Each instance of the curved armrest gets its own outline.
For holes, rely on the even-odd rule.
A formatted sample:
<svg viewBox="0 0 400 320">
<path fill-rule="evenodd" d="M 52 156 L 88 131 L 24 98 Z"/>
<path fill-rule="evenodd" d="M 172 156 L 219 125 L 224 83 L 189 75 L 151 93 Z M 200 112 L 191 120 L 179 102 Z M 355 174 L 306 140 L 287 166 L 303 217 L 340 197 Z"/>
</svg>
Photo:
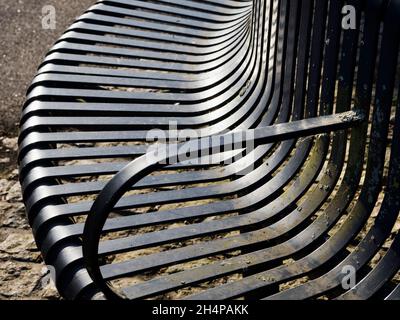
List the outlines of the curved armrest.
<svg viewBox="0 0 400 320">
<path fill-rule="evenodd" d="M 243 149 L 242 145 L 251 142 L 252 146 L 329 132 L 349 128 L 364 120 L 365 116 L 362 112 L 350 111 L 338 114 L 318 117 L 249 130 L 241 130 L 222 135 L 207 137 L 176 145 L 163 145 L 150 151 L 146 154 L 130 163 L 110 180 L 95 200 L 85 223 L 83 235 L 83 255 L 86 268 L 97 287 L 110 299 L 122 298 L 122 296 L 114 291 L 103 278 L 100 268 L 98 258 L 99 243 L 104 225 L 111 211 L 121 198 L 131 187 L 153 171 L 169 164 L 176 164 L 181 156 L 187 157 L 187 150 L 191 151 L 189 159 L 198 158 L 198 154 L 203 151 L 207 151 L 211 156 L 216 149 L 220 152 L 221 148 L 228 147 L 232 148 L 239 147 Z"/>
</svg>

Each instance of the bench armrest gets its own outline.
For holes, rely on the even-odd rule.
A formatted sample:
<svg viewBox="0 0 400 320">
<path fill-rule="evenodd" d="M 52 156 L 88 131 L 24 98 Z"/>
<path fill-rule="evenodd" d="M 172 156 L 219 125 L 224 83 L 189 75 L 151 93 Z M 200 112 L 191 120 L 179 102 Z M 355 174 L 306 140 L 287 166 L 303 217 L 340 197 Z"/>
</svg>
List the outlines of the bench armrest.
<svg viewBox="0 0 400 320">
<path fill-rule="evenodd" d="M 100 239 L 104 225 L 111 211 L 121 198 L 131 187 L 153 171 L 169 164 L 177 163 L 180 155 L 186 155 L 187 150 L 200 152 L 206 150 L 212 154 L 215 147 L 223 147 L 231 146 L 235 134 L 235 142 L 249 142 L 253 145 L 259 145 L 330 132 L 350 128 L 365 120 L 365 114 L 360 111 L 350 111 L 337 114 L 312 118 L 269 126 L 250 130 L 237 131 L 221 135 L 207 137 L 171 146 L 161 146 L 167 150 L 158 150 L 157 148 L 134 160 L 111 179 L 97 197 L 86 220 L 83 235 L 83 254 L 85 265 L 92 279 L 100 290 L 110 299 L 121 297 L 103 280 L 98 259 L 98 252 Z M 218 146 L 214 144 L 218 141 Z M 237 141 L 238 137 L 242 140 Z"/>
</svg>

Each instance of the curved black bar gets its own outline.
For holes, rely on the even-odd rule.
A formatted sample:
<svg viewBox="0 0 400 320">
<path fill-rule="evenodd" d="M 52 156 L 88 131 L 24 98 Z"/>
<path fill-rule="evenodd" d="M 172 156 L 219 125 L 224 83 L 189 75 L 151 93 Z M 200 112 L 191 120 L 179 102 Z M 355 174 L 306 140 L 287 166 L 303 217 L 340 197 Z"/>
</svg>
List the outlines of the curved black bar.
<svg viewBox="0 0 400 320">
<path fill-rule="evenodd" d="M 191 150 L 191 156 L 187 157 L 189 161 L 198 158 L 198 154 L 206 149 L 211 155 L 213 150 L 231 146 L 233 140 L 243 148 L 243 143 L 250 142 L 259 145 L 285 140 L 295 137 L 296 138 L 350 128 L 356 124 L 365 120 L 365 115 L 360 112 L 352 111 L 339 114 L 306 119 L 253 130 L 241 131 L 224 135 L 211 137 L 174 146 L 168 146 L 167 151 L 160 147 L 133 161 L 112 178 L 108 184 L 104 187 L 94 202 L 86 220 L 83 235 L 83 256 L 87 270 L 95 283 L 108 298 L 114 298 L 118 296 L 104 279 L 100 270 L 98 255 L 100 238 L 105 224 L 110 213 L 121 198 L 130 188 L 158 167 L 162 167 L 162 163 L 175 164 L 182 156 L 186 155 L 187 150 Z"/>
</svg>

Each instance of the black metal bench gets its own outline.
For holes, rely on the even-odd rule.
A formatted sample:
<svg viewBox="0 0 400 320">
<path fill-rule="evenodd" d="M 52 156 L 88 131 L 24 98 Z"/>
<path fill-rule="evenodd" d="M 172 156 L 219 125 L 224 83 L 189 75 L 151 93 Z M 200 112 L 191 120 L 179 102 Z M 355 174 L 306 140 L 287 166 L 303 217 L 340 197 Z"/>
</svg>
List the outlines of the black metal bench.
<svg viewBox="0 0 400 320">
<path fill-rule="evenodd" d="M 29 220 L 46 264 L 54 268 L 58 290 L 67 299 L 114 298 L 226 299 L 231 298 L 299 299 L 316 298 L 363 299 L 370 298 L 399 299 L 400 236 L 394 228 L 400 209 L 400 103 L 393 103 L 398 97 L 399 72 L 400 0 L 292 0 L 207 0 L 203 1 L 173 0 L 111 0 L 98 2 L 79 18 L 62 36 L 46 56 L 28 92 L 22 115 L 20 137 L 20 177 Z M 347 4 L 356 9 L 356 29 L 344 29 L 342 9 Z M 345 288 L 343 280 L 353 270 L 357 285 Z M 150 138 L 163 136 L 167 139 L 152 143 Z M 395 107 L 396 117 L 390 120 Z"/>
</svg>

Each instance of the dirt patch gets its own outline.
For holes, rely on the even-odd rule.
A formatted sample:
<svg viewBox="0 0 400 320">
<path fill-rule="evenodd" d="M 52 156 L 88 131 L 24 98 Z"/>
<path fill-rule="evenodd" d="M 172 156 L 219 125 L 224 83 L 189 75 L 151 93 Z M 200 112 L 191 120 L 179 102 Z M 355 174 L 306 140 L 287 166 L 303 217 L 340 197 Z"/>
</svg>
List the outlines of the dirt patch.
<svg viewBox="0 0 400 320">
<path fill-rule="evenodd" d="M 0 176 L 0 299 L 59 299 L 58 293 L 50 279 L 47 268 L 44 265 L 40 253 L 37 248 L 30 229 L 26 219 L 24 206 L 22 202 L 20 185 L 18 179 L 18 172 L 14 162 L 9 162 L 9 158 L 1 156 L 0 159 L 6 165 L 3 169 Z M 9 150 L 5 145 L 9 143 L 7 139 L 5 144 L 3 138 L 2 143 L 3 150 Z"/>
</svg>

